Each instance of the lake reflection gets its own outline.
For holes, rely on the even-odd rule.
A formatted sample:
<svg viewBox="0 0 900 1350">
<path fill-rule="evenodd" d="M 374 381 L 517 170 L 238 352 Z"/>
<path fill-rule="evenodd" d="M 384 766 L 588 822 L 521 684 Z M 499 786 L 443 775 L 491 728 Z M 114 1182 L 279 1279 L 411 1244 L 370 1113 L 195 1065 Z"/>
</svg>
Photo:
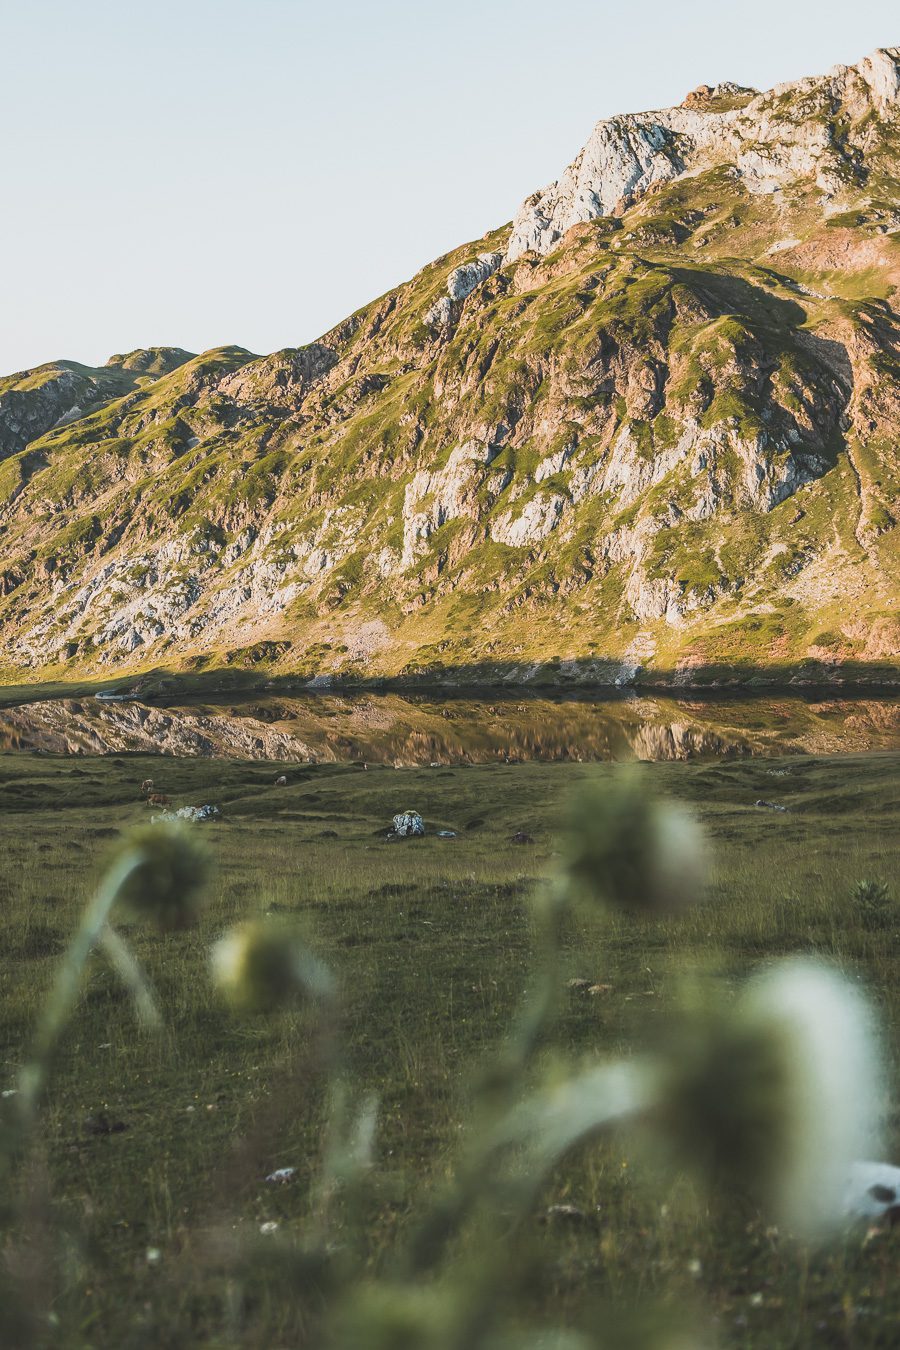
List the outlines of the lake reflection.
<svg viewBox="0 0 900 1350">
<path fill-rule="evenodd" d="M 571 697 L 451 697 L 364 693 L 187 701 L 165 706 L 87 698 L 42 702 L 0 709 L 0 750 L 33 750 L 64 754 L 155 753 L 174 755 L 303 761 L 358 760 L 402 765 L 519 760 L 661 760 L 761 754 L 859 752 L 900 746 L 900 702 L 895 699 L 814 699 L 795 696 L 708 699 L 630 696 L 611 698 Z"/>
</svg>

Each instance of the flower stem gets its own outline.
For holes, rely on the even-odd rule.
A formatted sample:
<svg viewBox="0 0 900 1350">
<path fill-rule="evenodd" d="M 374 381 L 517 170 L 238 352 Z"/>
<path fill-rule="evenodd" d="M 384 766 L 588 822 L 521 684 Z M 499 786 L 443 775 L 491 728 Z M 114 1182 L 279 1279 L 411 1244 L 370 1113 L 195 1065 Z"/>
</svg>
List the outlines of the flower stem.
<svg viewBox="0 0 900 1350">
<path fill-rule="evenodd" d="M 162 1025 L 162 1018 L 151 985 L 130 949 L 108 921 L 101 930 L 98 940 L 110 962 L 131 994 L 140 1023 L 149 1030 L 156 1030 Z"/>
<path fill-rule="evenodd" d="M 18 1080 L 17 1108 L 23 1130 L 31 1123 L 44 1088 L 54 1051 L 76 1000 L 81 979 L 88 957 L 100 938 L 120 891 L 136 868 L 145 861 L 140 851 L 132 851 L 125 854 L 109 872 L 85 912 L 78 930 L 67 951 L 39 1020 L 29 1060 L 21 1069 Z"/>
</svg>

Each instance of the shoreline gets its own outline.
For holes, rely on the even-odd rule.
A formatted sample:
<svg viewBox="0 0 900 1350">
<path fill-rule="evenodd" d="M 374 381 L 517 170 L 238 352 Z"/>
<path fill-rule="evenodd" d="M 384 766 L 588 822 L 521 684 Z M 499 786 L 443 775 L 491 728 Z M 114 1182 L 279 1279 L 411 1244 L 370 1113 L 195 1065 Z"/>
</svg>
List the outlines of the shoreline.
<svg viewBox="0 0 900 1350">
<path fill-rule="evenodd" d="M 0 708 L 21 706 L 36 702 L 94 698 L 102 702 L 133 702 L 159 706 L 206 699 L 268 697 L 347 697 L 367 695 L 429 696 L 435 699 L 592 699 L 599 701 L 623 701 L 644 696 L 708 701 L 767 696 L 853 700 L 900 697 L 900 671 L 880 675 L 827 678 L 818 673 L 804 679 L 800 672 L 769 677 L 760 670 L 747 675 L 735 672 L 698 681 L 661 677 L 612 682 L 573 677 L 558 679 L 536 678 L 440 678 L 433 675 L 348 679 L 321 675 L 308 680 L 285 674 L 253 679 L 237 673 L 225 680 L 188 674 L 171 674 L 103 679 L 0 684 Z"/>
</svg>

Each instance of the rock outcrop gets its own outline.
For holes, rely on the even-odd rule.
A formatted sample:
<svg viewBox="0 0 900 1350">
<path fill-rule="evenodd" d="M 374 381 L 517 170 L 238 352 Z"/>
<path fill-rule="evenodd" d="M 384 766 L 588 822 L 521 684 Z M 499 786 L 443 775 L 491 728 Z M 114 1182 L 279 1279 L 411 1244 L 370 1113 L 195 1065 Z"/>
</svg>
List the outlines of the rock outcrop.
<svg viewBox="0 0 900 1350">
<path fill-rule="evenodd" d="M 828 195 L 838 195 L 847 181 L 860 173 L 867 132 L 861 125 L 857 135 L 837 135 L 835 124 L 842 112 L 862 124 L 869 113 L 894 119 L 900 111 L 900 47 L 878 51 L 855 67 L 838 66 L 826 76 L 784 85 L 762 95 L 729 83 L 692 91 L 680 108 L 621 116 L 599 122 L 578 157 L 555 183 L 526 199 L 515 218 L 505 261 L 511 261 L 532 250 L 546 255 L 572 227 L 602 216 L 618 216 L 661 184 L 726 165 L 752 193 L 775 194 L 803 179 L 811 179 Z"/>
</svg>

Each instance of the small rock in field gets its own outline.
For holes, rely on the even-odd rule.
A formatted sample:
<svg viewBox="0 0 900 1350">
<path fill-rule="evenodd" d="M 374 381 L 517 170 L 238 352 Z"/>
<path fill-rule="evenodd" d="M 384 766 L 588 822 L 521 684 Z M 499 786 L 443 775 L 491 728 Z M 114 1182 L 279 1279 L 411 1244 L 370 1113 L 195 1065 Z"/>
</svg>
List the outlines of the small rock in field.
<svg viewBox="0 0 900 1350">
<path fill-rule="evenodd" d="M 848 1217 L 854 1219 L 874 1220 L 894 1227 L 900 1220 L 900 1168 L 885 1163 L 865 1162 L 855 1162 L 851 1166 L 844 1197 L 844 1208 Z"/>
<path fill-rule="evenodd" d="M 787 813 L 789 808 L 781 805 L 772 803 L 762 799 L 756 801 L 755 806 L 758 808 L 766 809 L 782 813 Z"/>
<path fill-rule="evenodd" d="M 510 842 L 520 845 L 529 845 L 534 844 L 534 839 L 524 831 L 517 831 L 511 838 Z"/>
<path fill-rule="evenodd" d="M 275 780 L 275 786 L 287 786 L 288 780 L 285 775 L 279 775 Z"/>
<path fill-rule="evenodd" d="M 591 981 L 587 979 L 574 977 L 567 981 L 567 987 L 573 990 L 580 991 L 590 990 L 591 986 Z"/>
<path fill-rule="evenodd" d="M 278 1231 L 279 1225 L 277 1221 L 266 1221 L 260 1224 L 260 1233 L 264 1235 L 270 1235 Z"/>
<path fill-rule="evenodd" d="M 448 830 L 442 830 L 437 832 L 439 838 L 456 838 L 458 834 L 454 831 Z"/>
<path fill-rule="evenodd" d="M 396 836 L 401 838 L 420 837 L 425 835 L 425 824 L 419 812 L 408 810 L 394 816 L 392 821 L 393 831 Z"/>
<path fill-rule="evenodd" d="M 161 1249 L 154 1247 L 148 1247 L 146 1250 L 146 1260 L 148 1264 L 154 1265 L 160 1262 L 162 1256 Z"/>
<path fill-rule="evenodd" d="M 196 822 L 204 822 L 220 818 L 222 814 L 217 806 L 207 804 L 202 806 L 186 806 L 173 811 L 165 810 L 160 812 L 157 816 L 153 817 L 153 823 L 162 822 L 173 822 L 181 820 Z"/>
<path fill-rule="evenodd" d="M 587 992 L 592 996 L 601 996 L 612 992 L 613 985 L 598 983 L 590 986 Z"/>
<path fill-rule="evenodd" d="M 292 1167 L 284 1167 L 275 1170 L 265 1178 L 266 1182 L 273 1184 L 285 1184 L 293 1180 L 296 1174 L 296 1168 Z"/>
</svg>

